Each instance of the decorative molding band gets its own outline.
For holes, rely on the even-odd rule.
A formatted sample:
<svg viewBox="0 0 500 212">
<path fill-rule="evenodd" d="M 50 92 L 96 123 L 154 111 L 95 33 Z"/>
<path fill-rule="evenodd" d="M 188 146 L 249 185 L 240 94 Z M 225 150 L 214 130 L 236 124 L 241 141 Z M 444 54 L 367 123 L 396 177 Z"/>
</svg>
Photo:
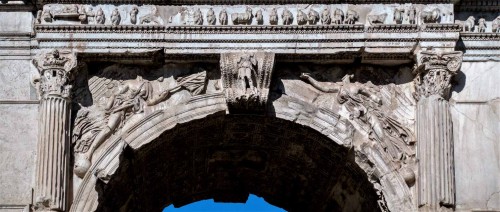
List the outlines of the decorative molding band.
<svg viewBox="0 0 500 212">
<path fill-rule="evenodd" d="M 38 0 L 39 5 L 54 3 L 65 4 L 144 4 L 167 5 L 200 5 L 204 4 L 211 5 L 223 5 L 246 4 L 316 4 L 343 3 L 359 4 L 380 3 L 390 4 L 388 3 L 408 3 L 408 0 Z M 420 4 L 439 3 L 444 4 L 457 2 L 454 0 L 415 0 L 411 3 Z"/>
<path fill-rule="evenodd" d="M 289 33 L 293 34 L 310 33 L 364 33 L 364 25 L 360 24 L 352 25 L 346 25 L 342 24 L 340 25 L 306 25 L 302 26 L 298 25 L 290 25 L 268 26 L 270 25 L 262 26 L 170 26 L 166 28 L 166 33 L 172 33 L 181 34 L 188 33 L 219 34 L 226 34 L 241 33 L 245 34 L 250 33 L 256 34 L 269 33 L 276 34 Z"/>
<path fill-rule="evenodd" d="M 35 24 L 35 31 L 38 32 L 49 33 L 47 32 L 60 33 L 64 32 L 69 33 L 108 33 L 112 32 L 117 33 L 135 33 L 140 32 L 144 33 L 165 32 L 165 26 L 157 25 L 120 25 L 116 26 L 112 25 L 53 25 Z"/>
<path fill-rule="evenodd" d="M 458 24 L 426 24 L 421 27 L 421 31 L 428 32 L 461 32 L 462 30 L 462 26 Z"/>
<path fill-rule="evenodd" d="M 460 36 L 462 39 L 462 40 L 473 41 L 495 41 L 500 40 L 500 33 L 474 33 L 466 32 L 462 32 L 461 31 Z"/>
<path fill-rule="evenodd" d="M 382 25 L 377 25 L 369 26 L 366 31 L 366 32 L 379 33 L 415 33 L 419 31 L 419 26 L 415 24 L 380 24 Z"/>
<path fill-rule="evenodd" d="M 34 30 L 38 33 L 131 33 L 157 33 L 180 34 L 250 34 L 296 34 L 319 33 L 362 33 L 366 32 L 371 33 L 416 33 L 420 31 L 425 32 L 462 32 L 462 27 L 458 24 L 429 24 L 421 26 L 404 24 L 399 25 L 393 24 L 381 25 L 377 25 L 366 27 L 362 24 L 352 25 L 303 25 L 267 26 L 172 26 L 150 25 L 120 25 L 116 26 L 110 25 L 58 25 L 36 24 Z M 489 33 L 473 33 L 476 35 Z"/>
<path fill-rule="evenodd" d="M 301 26 L 297 25 L 279 26 L 200 26 L 173 26 L 151 25 L 120 25 L 116 26 L 110 25 L 57 25 L 37 24 L 35 27 L 36 32 L 43 33 L 126 33 L 135 33 L 139 32 L 144 33 L 163 33 L 180 34 L 191 33 L 214 34 L 229 34 L 240 33 L 244 34 L 249 33 L 270 33 L 274 34 L 289 33 L 293 34 L 300 33 L 333 33 L 337 32 L 348 33 L 361 33 L 365 31 L 365 27 L 361 24 L 353 25 L 309 25 Z M 396 27 L 395 30 L 401 30 Z"/>
</svg>

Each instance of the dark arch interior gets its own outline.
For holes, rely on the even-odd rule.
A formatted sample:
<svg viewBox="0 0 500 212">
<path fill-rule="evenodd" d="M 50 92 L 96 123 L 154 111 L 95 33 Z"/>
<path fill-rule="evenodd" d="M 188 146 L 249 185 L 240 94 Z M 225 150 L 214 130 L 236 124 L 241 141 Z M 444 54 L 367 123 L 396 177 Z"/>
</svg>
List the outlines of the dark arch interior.
<svg viewBox="0 0 500 212">
<path fill-rule="evenodd" d="M 99 197 L 98 211 L 159 211 L 171 204 L 178 207 L 206 199 L 213 199 L 217 202 L 245 202 L 250 193 L 262 197 L 271 204 L 289 211 L 378 211 L 377 195 L 366 175 L 354 162 L 354 152 L 333 142 L 325 136 L 307 127 L 277 118 L 262 116 L 216 114 L 205 118 L 178 125 L 173 130 L 168 130 L 152 142 L 136 150 L 126 149 L 120 159 L 120 166 L 107 184 L 100 180 L 97 186 Z"/>
</svg>

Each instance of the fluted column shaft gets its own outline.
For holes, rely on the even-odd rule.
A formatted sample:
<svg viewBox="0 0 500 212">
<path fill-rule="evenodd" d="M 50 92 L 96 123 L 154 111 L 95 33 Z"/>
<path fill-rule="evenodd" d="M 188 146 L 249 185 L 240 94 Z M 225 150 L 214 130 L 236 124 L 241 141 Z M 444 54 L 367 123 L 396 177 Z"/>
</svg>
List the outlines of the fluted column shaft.
<svg viewBox="0 0 500 212">
<path fill-rule="evenodd" d="M 56 50 L 39 55 L 33 60 L 33 64 L 39 69 L 40 77 L 35 82 L 41 97 L 39 108 L 39 131 L 37 149 L 35 196 L 35 203 L 34 207 L 36 211 L 67 211 L 69 208 L 71 170 L 70 172 L 70 152 L 71 147 L 70 134 L 70 128 L 71 110 L 70 105 L 71 97 L 70 92 L 73 73 L 72 72 L 76 65 L 76 59 L 75 55 L 70 53 L 61 54 Z"/>
<path fill-rule="evenodd" d="M 416 91 L 415 96 L 418 102 L 416 116 L 417 152 L 419 177 L 417 182 L 418 194 L 417 202 L 421 211 L 440 211 L 453 210 L 455 206 L 454 152 L 453 151 L 453 132 L 448 99 L 450 95 L 451 87 L 451 79 L 456 73 L 460 67 L 462 56 L 462 52 L 450 52 L 446 53 L 428 52 L 421 52 L 418 57 L 420 65 L 417 70 L 417 76 L 415 80 Z"/>
<path fill-rule="evenodd" d="M 421 99 L 417 105 L 417 130 L 416 128 L 418 142 L 417 151 L 419 161 L 418 165 L 419 173 L 418 183 L 419 187 L 419 193 L 418 200 L 419 206 L 434 210 L 442 206 L 451 207 L 455 206 L 454 195 L 454 163 L 452 126 L 448 101 L 439 96 L 429 96 L 431 97 Z"/>
<path fill-rule="evenodd" d="M 37 162 L 36 185 L 35 195 L 37 203 L 44 205 L 42 210 L 55 211 L 67 211 L 67 198 L 69 190 L 69 186 L 70 172 L 69 168 L 70 158 L 70 149 L 71 145 L 69 133 L 70 131 L 70 107 L 67 99 L 55 96 L 50 96 L 45 98 L 41 101 L 39 113 L 39 133 Z"/>
</svg>

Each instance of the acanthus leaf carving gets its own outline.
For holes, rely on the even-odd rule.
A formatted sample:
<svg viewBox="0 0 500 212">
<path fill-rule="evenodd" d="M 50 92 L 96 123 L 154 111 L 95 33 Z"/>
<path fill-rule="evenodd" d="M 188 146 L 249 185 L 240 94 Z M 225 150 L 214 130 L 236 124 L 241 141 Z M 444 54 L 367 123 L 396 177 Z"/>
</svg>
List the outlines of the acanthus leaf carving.
<svg viewBox="0 0 500 212">
<path fill-rule="evenodd" d="M 272 71 L 274 64 L 274 53 L 264 52 L 255 52 L 253 53 L 225 53 L 221 55 L 221 68 L 223 81 L 229 110 L 233 112 L 240 112 L 247 113 L 264 111 L 268 97 Z"/>
<path fill-rule="evenodd" d="M 418 66 L 416 70 L 415 85 L 415 93 L 414 95 L 417 100 L 434 95 L 437 95 L 445 99 L 449 98 L 451 90 L 451 80 L 460 68 L 462 61 L 462 52 L 445 52 L 423 51 L 418 54 Z"/>
<path fill-rule="evenodd" d="M 39 78 L 34 79 L 34 83 L 35 83 L 42 98 L 46 98 L 48 96 L 56 96 L 64 98 L 70 98 L 70 91 L 72 87 L 70 83 L 73 78 L 74 70 L 77 65 L 76 55 L 70 52 L 65 51 L 61 53 L 57 48 L 47 53 L 44 53 L 40 55 L 33 60 L 33 63 L 39 72 Z"/>
</svg>

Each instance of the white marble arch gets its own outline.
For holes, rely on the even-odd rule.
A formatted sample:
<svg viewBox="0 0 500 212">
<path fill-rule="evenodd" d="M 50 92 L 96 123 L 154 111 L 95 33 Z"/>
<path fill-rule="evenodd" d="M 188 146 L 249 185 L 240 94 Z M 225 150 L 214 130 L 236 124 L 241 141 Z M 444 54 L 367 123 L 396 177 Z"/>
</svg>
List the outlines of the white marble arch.
<svg viewBox="0 0 500 212">
<path fill-rule="evenodd" d="M 185 123 L 203 118 L 216 113 L 226 113 L 227 106 L 224 94 L 207 94 L 194 97 L 184 104 L 171 107 L 167 110 L 155 112 L 145 117 L 129 129 L 111 136 L 96 152 L 91 166 L 76 191 L 70 211 L 94 211 L 98 206 L 98 194 L 96 190 L 97 173 L 105 173 L 111 175 L 119 168 L 119 156 L 127 143 L 131 148 L 136 149 L 153 141 L 164 132 L 173 128 L 178 124 Z M 367 174 L 371 178 L 370 182 L 374 183 L 374 188 L 380 192 L 380 198 L 384 199 L 390 211 L 416 211 L 416 207 L 412 193 L 397 169 L 391 165 L 390 157 L 370 146 L 364 146 L 359 148 L 355 148 L 356 156 L 361 155 L 370 162 L 364 163 L 359 160 L 355 161 Z M 338 145 L 348 148 L 349 138 L 342 138 L 341 132 L 352 126 L 347 121 L 343 123 L 338 121 L 331 112 L 292 97 L 286 96 L 272 102 L 272 112 L 267 114 L 276 118 L 290 121 L 305 126 L 326 136 Z M 368 163 L 373 165 L 369 167 Z"/>
</svg>

